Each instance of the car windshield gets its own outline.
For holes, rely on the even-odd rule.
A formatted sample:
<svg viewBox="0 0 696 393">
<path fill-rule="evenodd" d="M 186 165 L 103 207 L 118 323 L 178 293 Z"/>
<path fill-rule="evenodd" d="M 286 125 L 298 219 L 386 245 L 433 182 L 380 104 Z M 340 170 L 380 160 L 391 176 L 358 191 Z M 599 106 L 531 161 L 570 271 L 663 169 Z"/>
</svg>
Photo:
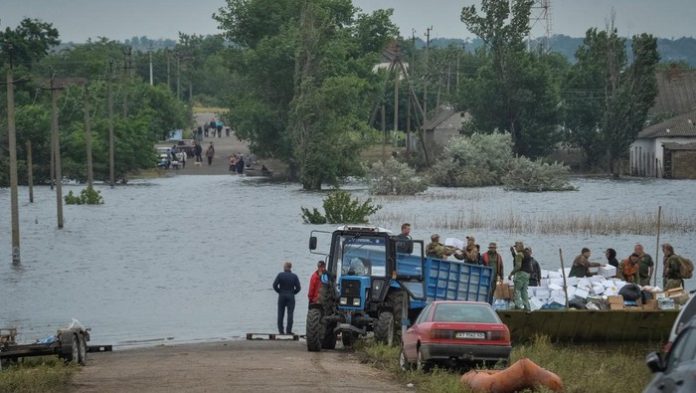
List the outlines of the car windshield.
<svg viewBox="0 0 696 393">
<path fill-rule="evenodd" d="M 696 360 L 696 328 L 689 328 L 680 335 L 675 344 L 668 358 L 668 368 L 672 370 L 684 362 L 690 362 Z"/>
<path fill-rule="evenodd" d="M 482 323 L 498 323 L 500 322 L 497 316 L 489 306 L 473 304 L 453 303 L 445 303 L 441 304 L 438 304 L 433 317 L 433 322 L 459 322 Z"/>
<path fill-rule="evenodd" d="M 336 267 L 336 271 L 341 275 L 356 275 L 382 277 L 386 276 L 386 265 L 385 238 L 370 236 L 359 236 L 343 235 L 336 244 L 336 248 L 334 251 L 334 263 Z"/>
</svg>

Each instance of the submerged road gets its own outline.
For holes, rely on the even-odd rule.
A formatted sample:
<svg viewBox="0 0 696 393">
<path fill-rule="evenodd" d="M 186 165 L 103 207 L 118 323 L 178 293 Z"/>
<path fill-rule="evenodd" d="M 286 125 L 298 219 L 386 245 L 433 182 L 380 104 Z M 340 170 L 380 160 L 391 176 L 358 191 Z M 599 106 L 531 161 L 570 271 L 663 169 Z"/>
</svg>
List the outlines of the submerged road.
<svg viewBox="0 0 696 393">
<path fill-rule="evenodd" d="M 413 391 L 390 381 L 388 375 L 358 362 L 355 356 L 340 350 L 315 353 L 307 352 L 305 342 L 255 341 L 232 341 L 223 343 L 195 344 L 119 351 L 111 353 L 89 354 L 87 364 L 75 375 L 71 393 L 98 393 L 135 392 L 139 393 L 192 392 L 210 393 L 223 392 L 285 393 L 300 392 L 402 392 Z"/>
</svg>

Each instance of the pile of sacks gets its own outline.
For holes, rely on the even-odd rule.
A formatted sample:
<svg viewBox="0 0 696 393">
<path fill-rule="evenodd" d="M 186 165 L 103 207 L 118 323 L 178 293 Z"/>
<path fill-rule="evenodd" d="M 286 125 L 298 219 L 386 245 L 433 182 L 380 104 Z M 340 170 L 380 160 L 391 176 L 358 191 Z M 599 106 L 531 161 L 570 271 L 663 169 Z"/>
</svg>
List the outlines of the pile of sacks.
<svg viewBox="0 0 696 393">
<path fill-rule="evenodd" d="M 619 303 L 622 307 L 640 307 L 649 299 L 656 300 L 664 296 L 662 289 L 655 287 L 647 287 L 640 288 L 621 279 L 616 277 L 616 268 L 612 266 L 605 266 L 597 269 L 596 275 L 582 278 L 568 276 L 571 268 L 565 269 L 569 308 L 598 310 L 619 309 Z M 563 270 L 554 271 L 542 270 L 540 286 L 536 287 L 528 286 L 528 295 L 532 311 L 543 309 L 560 309 L 565 308 L 566 300 L 564 289 Z M 509 309 L 513 308 L 507 288 L 503 290 L 497 290 L 494 302 L 494 309 Z M 513 294 L 513 284 L 508 282 L 502 284 L 509 287 L 509 294 Z M 649 303 L 657 308 L 657 301 Z M 617 302 L 618 298 L 623 298 L 623 302 Z M 664 304 L 665 309 L 670 305 Z"/>
</svg>

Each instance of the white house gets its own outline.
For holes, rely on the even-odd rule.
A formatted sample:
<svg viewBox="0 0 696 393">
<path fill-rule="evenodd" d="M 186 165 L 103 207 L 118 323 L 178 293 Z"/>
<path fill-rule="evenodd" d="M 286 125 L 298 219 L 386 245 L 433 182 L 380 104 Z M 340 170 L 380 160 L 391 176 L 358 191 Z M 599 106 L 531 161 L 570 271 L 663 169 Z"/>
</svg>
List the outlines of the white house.
<svg viewBox="0 0 696 393">
<path fill-rule="evenodd" d="M 696 167 L 692 168 L 696 151 L 696 109 L 650 126 L 642 130 L 638 135 L 636 140 L 630 147 L 630 167 L 632 175 L 648 177 L 685 178 L 696 178 Z"/>
</svg>

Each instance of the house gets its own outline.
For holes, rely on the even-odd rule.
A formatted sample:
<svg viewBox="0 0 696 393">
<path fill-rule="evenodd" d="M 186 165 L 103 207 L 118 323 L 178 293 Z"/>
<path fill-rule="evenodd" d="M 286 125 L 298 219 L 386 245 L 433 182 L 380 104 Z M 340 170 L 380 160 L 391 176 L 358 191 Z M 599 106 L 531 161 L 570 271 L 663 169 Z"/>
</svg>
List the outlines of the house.
<svg viewBox="0 0 696 393">
<path fill-rule="evenodd" d="M 440 153 L 448 143 L 449 139 L 460 134 L 465 123 L 471 121 L 472 117 L 468 112 L 457 111 L 448 106 L 441 106 L 432 117 L 423 126 L 425 143 L 429 150 L 436 154 Z"/>
<path fill-rule="evenodd" d="M 630 147 L 630 157 L 629 162 L 632 175 L 639 176 L 667 178 L 689 178 L 696 179 L 696 110 L 692 110 L 682 114 L 649 126 L 641 131 Z"/>
</svg>

